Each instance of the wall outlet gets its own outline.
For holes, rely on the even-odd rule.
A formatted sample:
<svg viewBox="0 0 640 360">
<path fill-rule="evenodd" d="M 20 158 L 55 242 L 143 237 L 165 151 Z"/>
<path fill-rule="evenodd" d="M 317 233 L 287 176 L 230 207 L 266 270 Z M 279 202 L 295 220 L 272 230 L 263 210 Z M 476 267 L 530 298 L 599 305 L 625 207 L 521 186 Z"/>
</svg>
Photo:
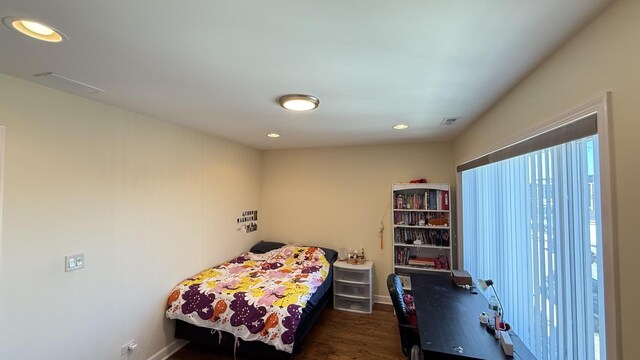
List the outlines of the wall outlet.
<svg viewBox="0 0 640 360">
<path fill-rule="evenodd" d="M 129 351 L 128 349 L 129 343 L 127 343 L 121 346 L 121 356 L 123 356 Z"/>
<path fill-rule="evenodd" d="M 84 268 L 85 262 L 84 258 L 84 254 L 77 254 L 73 255 L 65 256 L 65 272 L 67 272 Z"/>
<path fill-rule="evenodd" d="M 131 352 L 135 350 L 138 346 L 137 342 L 135 340 L 131 340 L 125 344 L 121 346 L 121 356 L 123 356 L 127 354 L 127 353 L 131 351 Z"/>
</svg>

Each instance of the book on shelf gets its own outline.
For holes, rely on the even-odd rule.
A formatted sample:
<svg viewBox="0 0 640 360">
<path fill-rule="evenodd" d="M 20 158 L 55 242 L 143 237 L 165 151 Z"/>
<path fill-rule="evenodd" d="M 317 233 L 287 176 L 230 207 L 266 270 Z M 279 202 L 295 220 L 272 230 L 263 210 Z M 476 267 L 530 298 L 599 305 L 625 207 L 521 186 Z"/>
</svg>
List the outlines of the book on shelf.
<svg viewBox="0 0 640 360">
<path fill-rule="evenodd" d="M 413 257 L 412 257 L 408 259 L 408 264 L 410 265 L 414 265 L 428 267 L 435 267 L 435 262 L 433 258 Z"/>
<path fill-rule="evenodd" d="M 429 210 L 439 210 L 448 211 L 450 208 L 450 204 L 449 191 L 445 190 L 440 190 L 430 189 L 425 192 L 424 201 L 424 209 Z"/>
<path fill-rule="evenodd" d="M 427 245 L 449 247 L 450 243 L 449 238 L 449 233 L 448 229 L 431 229 L 419 228 L 415 229 L 409 228 L 394 228 L 394 243 L 399 244 L 414 244 L 418 241 L 420 245 Z"/>
<path fill-rule="evenodd" d="M 428 239 L 427 243 L 433 245 L 439 246 L 448 247 L 450 243 L 449 238 L 449 232 L 445 230 L 446 231 L 436 230 L 429 230 L 428 233 Z"/>
<path fill-rule="evenodd" d="M 438 210 L 437 193 L 439 192 L 436 190 L 430 190 L 429 193 L 429 209 L 432 210 Z"/>
<path fill-rule="evenodd" d="M 397 249 L 396 250 L 396 265 L 406 265 L 409 257 L 409 250 L 405 248 L 399 248 Z"/>
<path fill-rule="evenodd" d="M 394 224 L 403 224 L 403 213 L 401 212 L 395 212 L 394 215 Z"/>
<path fill-rule="evenodd" d="M 442 193 L 442 204 L 441 209 L 444 210 L 449 210 L 449 191 L 443 190 Z"/>
<path fill-rule="evenodd" d="M 425 226 L 428 218 L 423 212 L 394 212 L 394 225 L 420 226 Z"/>
<path fill-rule="evenodd" d="M 416 241 L 420 241 L 423 245 L 426 241 L 426 235 L 422 229 L 412 229 L 404 228 L 402 229 L 396 229 L 396 243 L 412 244 Z"/>
<path fill-rule="evenodd" d="M 405 265 L 415 266 L 427 269 L 449 270 L 449 262 L 447 257 L 443 255 L 439 255 L 438 257 L 434 258 L 410 257 L 407 261 Z"/>
</svg>

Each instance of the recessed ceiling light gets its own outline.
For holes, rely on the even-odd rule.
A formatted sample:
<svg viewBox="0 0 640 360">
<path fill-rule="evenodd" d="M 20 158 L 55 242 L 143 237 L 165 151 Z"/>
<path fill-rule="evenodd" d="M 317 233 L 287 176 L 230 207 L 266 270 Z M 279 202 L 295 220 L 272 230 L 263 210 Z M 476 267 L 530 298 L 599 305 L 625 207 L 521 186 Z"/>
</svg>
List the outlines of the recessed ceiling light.
<svg viewBox="0 0 640 360">
<path fill-rule="evenodd" d="M 393 126 L 393 129 L 398 130 L 403 130 L 408 128 L 410 127 L 406 124 L 397 124 Z"/>
<path fill-rule="evenodd" d="M 30 37 L 47 42 L 60 42 L 67 38 L 63 33 L 47 25 L 35 21 L 10 17 L 3 18 L 3 23 L 8 27 Z"/>
<path fill-rule="evenodd" d="M 267 134 L 267 137 L 273 138 L 277 138 L 280 137 L 280 134 L 274 133 L 271 133 Z"/>
<path fill-rule="evenodd" d="M 310 95 L 300 94 L 290 94 L 282 96 L 278 99 L 279 103 L 283 108 L 294 111 L 307 111 L 312 110 L 317 108 L 319 104 L 319 100 L 315 97 Z"/>
</svg>

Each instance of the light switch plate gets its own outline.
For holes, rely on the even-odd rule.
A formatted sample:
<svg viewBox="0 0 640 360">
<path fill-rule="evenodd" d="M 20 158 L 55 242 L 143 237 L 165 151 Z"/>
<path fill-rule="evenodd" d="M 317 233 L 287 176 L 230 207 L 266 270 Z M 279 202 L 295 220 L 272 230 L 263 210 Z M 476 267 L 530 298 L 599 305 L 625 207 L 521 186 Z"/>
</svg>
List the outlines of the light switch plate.
<svg viewBox="0 0 640 360">
<path fill-rule="evenodd" d="M 65 272 L 67 272 L 84 268 L 84 254 L 77 254 L 73 255 L 65 256 Z"/>
</svg>

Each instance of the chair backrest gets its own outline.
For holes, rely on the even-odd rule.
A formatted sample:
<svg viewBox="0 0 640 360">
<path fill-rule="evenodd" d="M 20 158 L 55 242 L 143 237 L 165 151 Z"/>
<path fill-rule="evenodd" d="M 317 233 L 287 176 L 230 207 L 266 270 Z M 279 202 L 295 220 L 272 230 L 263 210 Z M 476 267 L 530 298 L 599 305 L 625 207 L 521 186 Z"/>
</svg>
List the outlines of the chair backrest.
<svg viewBox="0 0 640 360">
<path fill-rule="evenodd" d="M 395 274 L 389 274 L 387 278 L 387 283 L 389 294 L 391 298 L 394 308 L 399 324 L 405 325 L 409 324 L 407 309 L 403 299 L 404 295 L 404 290 L 401 282 L 399 277 Z"/>
</svg>

